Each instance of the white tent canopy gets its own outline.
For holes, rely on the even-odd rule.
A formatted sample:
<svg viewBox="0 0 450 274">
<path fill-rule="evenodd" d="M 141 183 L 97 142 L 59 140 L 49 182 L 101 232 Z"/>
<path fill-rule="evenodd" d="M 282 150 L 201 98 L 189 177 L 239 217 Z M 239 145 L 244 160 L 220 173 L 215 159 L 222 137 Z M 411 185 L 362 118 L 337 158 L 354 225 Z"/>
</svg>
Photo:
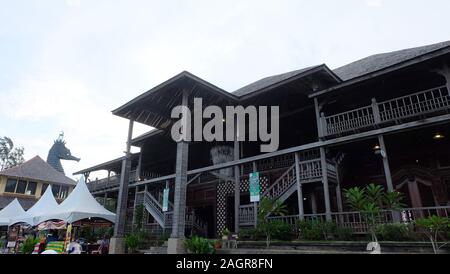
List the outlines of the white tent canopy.
<svg viewBox="0 0 450 274">
<path fill-rule="evenodd" d="M 83 219 L 92 218 L 101 218 L 114 223 L 117 215 L 107 210 L 100 204 L 97 201 L 91 194 L 86 185 L 84 176 L 82 176 L 72 192 L 58 207 L 50 211 L 45 215 L 37 218 L 37 223 L 53 219 L 63 220 L 67 223 L 72 223 Z"/>
<path fill-rule="evenodd" d="M 17 217 L 11 218 L 10 225 L 21 223 L 26 223 L 33 226 L 37 225 L 38 223 L 37 221 L 40 216 L 47 214 L 59 206 L 53 195 L 51 185 L 49 185 L 45 192 L 39 200 L 27 211 Z"/>
<path fill-rule="evenodd" d="M 16 198 L 0 211 L 0 226 L 8 226 L 12 218 L 25 214 L 25 210 L 22 207 L 19 202 Z"/>
</svg>

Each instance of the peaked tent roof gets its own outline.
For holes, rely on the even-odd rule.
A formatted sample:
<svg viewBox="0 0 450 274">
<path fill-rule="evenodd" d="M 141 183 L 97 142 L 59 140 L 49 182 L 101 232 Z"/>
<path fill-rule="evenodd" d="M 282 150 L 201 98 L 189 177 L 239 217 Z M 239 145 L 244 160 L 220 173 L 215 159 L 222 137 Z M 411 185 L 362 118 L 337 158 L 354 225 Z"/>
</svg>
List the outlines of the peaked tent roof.
<svg viewBox="0 0 450 274">
<path fill-rule="evenodd" d="M 11 219 L 10 224 L 11 225 L 19 223 L 26 223 L 30 225 L 34 226 L 38 224 L 37 219 L 41 216 L 50 212 L 59 206 L 54 197 L 51 186 L 50 184 L 41 198 L 37 201 L 35 205 L 21 215 Z"/>
<path fill-rule="evenodd" d="M 4 208 L 0 211 L 0 226 L 8 226 L 11 220 L 11 218 L 25 214 L 25 210 L 22 207 L 19 202 L 16 198 Z"/>
<path fill-rule="evenodd" d="M 117 215 L 109 211 L 99 204 L 96 199 L 92 196 L 87 187 L 84 176 L 82 176 L 78 182 L 77 185 L 70 195 L 56 208 L 50 211 L 46 215 L 38 217 L 37 223 L 53 219 L 63 220 L 68 223 L 72 223 L 87 218 L 101 218 L 114 223 Z"/>
<path fill-rule="evenodd" d="M 63 174 L 57 171 L 41 158 L 39 156 L 35 156 L 35 157 L 19 165 L 6 170 L 0 172 L 0 175 L 22 178 L 33 180 L 37 180 L 42 181 L 53 183 L 68 185 L 75 185 L 76 182 Z"/>
</svg>

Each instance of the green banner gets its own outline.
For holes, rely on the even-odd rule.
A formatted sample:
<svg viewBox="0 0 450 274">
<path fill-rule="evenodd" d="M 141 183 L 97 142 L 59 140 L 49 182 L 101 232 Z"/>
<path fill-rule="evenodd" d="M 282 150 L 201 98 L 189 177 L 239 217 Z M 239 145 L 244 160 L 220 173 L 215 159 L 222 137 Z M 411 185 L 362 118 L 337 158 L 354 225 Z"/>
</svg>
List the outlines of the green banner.
<svg viewBox="0 0 450 274">
<path fill-rule="evenodd" d="M 169 193 L 169 188 L 165 188 L 163 191 L 163 212 L 167 212 L 168 210 Z"/>
<path fill-rule="evenodd" d="M 250 201 L 253 202 L 259 202 L 260 200 L 260 183 L 259 172 L 253 172 L 255 173 L 250 173 L 249 181 L 250 189 Z"/>
</svg>

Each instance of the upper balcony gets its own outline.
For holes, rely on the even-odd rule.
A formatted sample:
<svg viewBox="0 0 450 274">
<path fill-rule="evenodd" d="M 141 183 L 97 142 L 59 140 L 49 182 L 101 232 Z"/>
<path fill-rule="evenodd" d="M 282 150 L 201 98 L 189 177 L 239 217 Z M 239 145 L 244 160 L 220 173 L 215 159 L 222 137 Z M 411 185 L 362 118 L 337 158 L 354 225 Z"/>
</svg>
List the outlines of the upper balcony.
<svg viewBox="0 0 450 274">
<path fill-rule="evenodd" d="M 395 123 L 400 123 L 407 121 L 420 120 L 427 116 L 435 116 L 450 112 L 450 99 L 449 92 L 446 86 L 441 86 L 435 88 L 396 98 L 381 102 L 377 102 L 374 98 L 371 104 L 363 107 L 334 115 L 326 116 L 322 113 L 320 121 L 321 137 L 331 137 L 350 134 L 366 130 L 377 127 L 383 127 Z"/>
</svg>

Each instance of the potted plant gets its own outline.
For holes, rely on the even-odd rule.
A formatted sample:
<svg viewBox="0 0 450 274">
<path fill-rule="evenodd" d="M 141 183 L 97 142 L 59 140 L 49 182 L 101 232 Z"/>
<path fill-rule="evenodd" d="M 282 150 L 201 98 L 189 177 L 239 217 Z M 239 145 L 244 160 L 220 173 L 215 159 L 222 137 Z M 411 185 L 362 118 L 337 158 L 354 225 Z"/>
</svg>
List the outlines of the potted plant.
<svg viewBox="0 0 450 274">
<path fill-rule="evenodd" d="M 228 240 L 230 236 L 230 231 L 226 228 L 225 228 L 222 233 L 222 240 Z"/>
<path fill-rule="evenodd" d="M 214 249 L 217 250 L 221 248 L 222 244 L 220 240 L 215 240 L 213 244 L 214 245 Z"/>
</svg>

